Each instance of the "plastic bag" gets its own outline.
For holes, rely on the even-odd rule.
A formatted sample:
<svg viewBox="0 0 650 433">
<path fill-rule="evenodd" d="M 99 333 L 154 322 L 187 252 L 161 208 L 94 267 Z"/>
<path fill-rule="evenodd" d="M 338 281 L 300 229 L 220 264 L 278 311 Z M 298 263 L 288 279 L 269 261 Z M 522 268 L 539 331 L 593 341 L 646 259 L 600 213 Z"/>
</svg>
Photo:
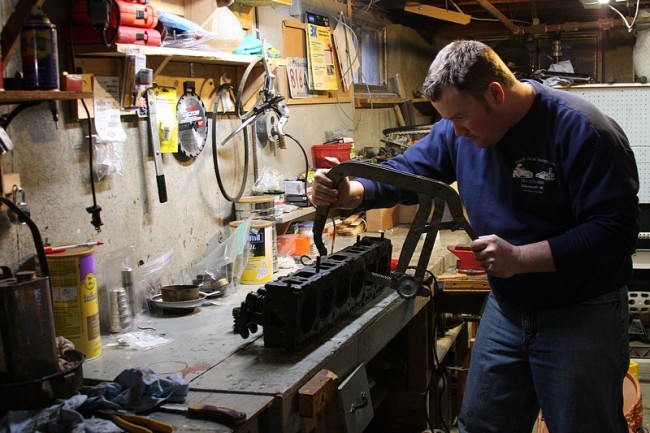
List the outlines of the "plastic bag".
<svg viewBox="0 0 650 433">
<path fill-rule="evenodd" d="M 101 328 L 104 332 L 117 333 L 132 329 L 134 318 L 144 310 L 144 297 L 137 276 L 138 269 L 135 264 L 135 246 L 129 246 L 104 254 L 104 269 L 102 279 L 104 285 L 99 288 L 100 296 L 100 322 Z"/>
<path fill-rule="evenodd" d="M 214 34 L 215 38 L 204 41 L 206 45 L 216 50 L 230 52 L 236 49 L 240 45 L 244 38 L 245 33 L 239 21 L 232 11 L 226 7 L 218 7 L 203 25 L 203 29 Z"/>
<path fill-rule="evenodd" d="M 264 167 L 261 175 L 255 183 L 252 188 L 252 192 L 256 194 L 275 193 L 279 192 L 283 192 L 283 188 L 282 181 L 284 180 L 284 176 L 278 170 L 268 167 Z"/>
<path fill-rule="evenodd" d="M 211 39 L 215 38 L 215 34 L 207 30 L 195 23 L 180 16 L 167 12 L 159 11 L 159 22 L 162 23 L 166 30 L 164 39 L 161 44 L 165 47 L 182 48 L 190 48 L 203 43 Z"/>
<path fill-rule="evenodd" d="M 94 144 L 95 149 L 94 154 L 94 169 L 97 180 L 101 180 L 106 176 L 115 173 L 123 176 L 123 142 L 98 142 Z"/>
<path fill-rule="evenodd" d="M 249 253 L 249 235 L 252 219 L 250 218 L 241 222 L 237 227 L 223 242 L 219 242 L 216 237 L 211 240 L 208 246 L 208 252 L 202 261 L 193 267 L 194 273 L 202 285 L 208 285 L 221 279 L 225 278 L 229 283 L 219 288 L 224 295 L 230 292 L 231 289 L 238 284 L 248 259 Z"/>
<path fill-rule="evenodd" d="M 148 300 L 160 292 L 161 287 L 166 284 L 163 283 L 164 271 L 166 267 L 172 259 L 175 251 L 171 249 L 162 256 L 140 266 L 138 270 L 140 277 L 140 282 L 144 295 Z"/>
</svg>

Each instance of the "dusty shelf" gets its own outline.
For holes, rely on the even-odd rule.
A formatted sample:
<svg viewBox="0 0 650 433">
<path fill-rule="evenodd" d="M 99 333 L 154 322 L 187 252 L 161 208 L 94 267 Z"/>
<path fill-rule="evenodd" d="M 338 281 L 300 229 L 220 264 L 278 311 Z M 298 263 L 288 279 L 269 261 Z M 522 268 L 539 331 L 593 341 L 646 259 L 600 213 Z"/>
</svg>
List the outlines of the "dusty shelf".
<svg viewBox="0 0 650 433">
<path fill-rule="evenodd" d="M 152 56 L 167 57 L 175 61 L 182 62 L 210 63 L 215 64 L 240 66 L 259 61 L 260 57 L 256 56 L 234 54 L 226 52 L 185 49 L 163 47 L 134 45 L 130 44 L 115 44 L 110 47 L 99 45 L 79 45 L 75 46 L 75 57 L 123 57 L 130 53 L 137 53 Z"/>
<path fill-rule="evenodd" d="M 74 100 L 93 97 L 91 92 L 74 92 L 53 90 L 49 91 L 29 90 L 6 90 L 4 91 L 0 91 L 0 104 L 9 104 L 25 102 L 34 102 L 52 100 Z"/>
</svg>

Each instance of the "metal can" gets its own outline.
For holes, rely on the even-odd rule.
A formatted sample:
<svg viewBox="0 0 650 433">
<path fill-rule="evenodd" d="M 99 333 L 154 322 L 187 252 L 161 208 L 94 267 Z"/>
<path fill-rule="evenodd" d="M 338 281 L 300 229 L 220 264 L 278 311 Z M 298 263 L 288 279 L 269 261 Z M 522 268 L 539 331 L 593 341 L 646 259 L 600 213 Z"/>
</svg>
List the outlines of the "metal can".
<svg viewBox="0 0 650 433">
<path fill-rule="evenodd" d="M 59 89 L 59 78 L 57 34 L 56 27 L 42 11 L 39 6 L 34 6 L 28 19 L 21 29 L 20 37 L 21 45 L 21 56 L 24 79 L 24 88 L 31 90 L 52 90 Z"/>
<path fill-rule="evenodd" d="M 93 248 L 67 250 L 59 253 L 46 255 L 50 273 L 50 279 L 52 291 L 52 300 L 55 329 L 57 334 L 65 337 L 74 343 L 75 349 L 83 353 L 88 360 L 101 355 L 101 344 L 99 306 L 95 266 L 95 256 Z"/>
<path fill-rule="evenodd" d="M 252 220 L 249 233 L 249 238 L 250 248 L 247 262 L 242 273 L 240 280 L 241 284 L 259 284 L 271 281 L 273 272 L 272 263 L 272 222 L 264 220 Z M 234 229 L 243 221 L 232 221 L 229 226 Z"/>
</svg>

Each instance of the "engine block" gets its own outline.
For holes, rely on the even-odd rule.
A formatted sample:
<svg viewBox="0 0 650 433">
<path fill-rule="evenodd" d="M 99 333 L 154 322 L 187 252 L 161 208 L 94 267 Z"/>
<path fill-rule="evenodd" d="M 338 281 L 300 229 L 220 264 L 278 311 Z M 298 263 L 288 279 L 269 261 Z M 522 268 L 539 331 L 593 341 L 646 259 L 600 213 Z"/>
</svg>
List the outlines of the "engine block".
<svg viewBox="0 0 650 433">
<path fill-rule="evenodd" d="M 353 245 L 326 257 L 319 257 L 315 265 L 307 266 L 293 273 L 266 284 L 255 292 L 250 292 L 241 306 L 233 309 L 234 330 L 244 338 L 257 331 L 258 324 L 264 328 L 264 346 L 271 348 L 283 348 L 289 351 L 298 351 L 333 327 L 336 322 L 354 310 L 366 304 L 383 290 L 384 285 L 370 281 L 365 277 L 371 273 L 386 276 L 389 282 L 392 248 L 391 241 L 382 237 L 365 237 L 359 240 Z"/>
</svg>

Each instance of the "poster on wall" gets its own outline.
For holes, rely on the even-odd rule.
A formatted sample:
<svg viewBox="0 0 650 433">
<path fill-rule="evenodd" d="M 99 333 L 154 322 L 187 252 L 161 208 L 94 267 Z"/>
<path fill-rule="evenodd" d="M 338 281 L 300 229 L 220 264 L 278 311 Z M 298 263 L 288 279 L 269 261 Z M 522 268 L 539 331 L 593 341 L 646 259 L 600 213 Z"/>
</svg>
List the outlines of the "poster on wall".
<svg viewBox="0 0 650 433">
<path fill-rule="evenodd" d="M 338 85 L 335 67 L 334 49 L 331 34 L 329 28 L 310 24 L 306 24 L 306 43 L 308 58 L 308 67 L 309 88 L 313 90 L 338 90 Z"/>
</svg>

